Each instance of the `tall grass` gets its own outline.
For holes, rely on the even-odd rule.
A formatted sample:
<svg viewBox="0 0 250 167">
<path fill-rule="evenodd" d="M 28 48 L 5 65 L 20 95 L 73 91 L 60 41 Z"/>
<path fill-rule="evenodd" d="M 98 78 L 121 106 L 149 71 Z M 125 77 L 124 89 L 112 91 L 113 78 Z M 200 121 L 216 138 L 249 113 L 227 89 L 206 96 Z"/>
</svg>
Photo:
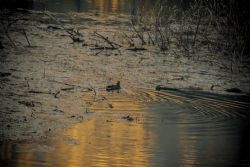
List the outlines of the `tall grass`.
<svg viewBox="0 0 250 167">
<path fill-rule="evenodd" d="M 169 0 L 158 0 L 152 10 L 147 10 L 143 7 L 138 8 L 135 15 L 130 19 L 140 37 L 144 41 L 143 44 L 153 44 L 159 47 L 160 51 L 177 51 L 184 56 L 200 58 L 202 52 L 206 51 L 215 54 L 228 56 L 231 61 L 231 70 L 233 70 L 233 64 L 241 63 L 248 54 L 249 30 L 250 20 L 247 13 L 248 9 L 243 8 L 245 0 L 193 0 L 188 4 L 176 6 Z"/>
</svg>

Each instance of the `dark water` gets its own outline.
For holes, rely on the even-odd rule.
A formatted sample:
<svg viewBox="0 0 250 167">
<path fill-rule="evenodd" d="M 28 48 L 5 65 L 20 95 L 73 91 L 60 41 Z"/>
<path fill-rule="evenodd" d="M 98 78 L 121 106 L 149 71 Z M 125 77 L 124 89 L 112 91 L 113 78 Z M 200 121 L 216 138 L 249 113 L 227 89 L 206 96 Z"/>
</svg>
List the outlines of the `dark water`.
<svg viewBox="0 0 250 167">
<path fill-rule="evenodd" d="M 46 1 L 42 3 L 40 2 L 34 2 L 33 7 L 36 10 L 48 10 L 52 12 L 84 12 L 93 13 L 97 15 L 104 16 L 106 16 L 110 14 L 131 14 L 141 5 L 149 6 L 154 4 L 156 2 L 148 0 L 142 2 L 144 3 L 142 4 L 141 0 L 90 0 L 55 0 L 51 1 Z"/>
<path fill-rule="evenodd" d="M 214 98 L 193 94 L 185 94 L 162 92 L 158 92 L 147 90 L 143 90 L 133 97 L 115 93 L 111 94 L 104 94 L 108 100 L 94 102 L 90 107 L 92 113 L 85 114 L 83 123 L 77 125 L 71 128 L 57 132 L 52 132 L 47 140 L 42 140 L 35 142 L 9 142 L 1 143 L 0 153 L 1 163 L 5 166 L 74 166 L 78 167 L 87 166 L 147 166 L 151 167 L 166 166 L 216 166 L 220 167 L 241 166 L 250 166 L 249 113 L 249 104 L 223 98 Z M 133 122 L 123 118 L 128 115 L 133 118 Z M 83 100 L 92 101 L 91 97 L 87 95 Z"/>
<path fill-rule="evenodd" d="M 154 1 L 150 0 L 55 0 L 51 1 L 34 1 L 32 6 L 30 7 L 36 10 L 47 10 L 53 12 L 84 12 L 93 13 L 97 15 L 104 16 L 106 16 L 110 14 L 135 14 L 136 10 L 139 8 L 144 8 L 147 10 L 151 10 L 157 3 L 158 5 L 158 0 Z M 172 0 L 171 4 L 179 6 L 183 6 L 183 4 L 187 4 L 187 2 L 191 0 L 189 0 L 184 2 L 181 0 Z"/>
</svg>

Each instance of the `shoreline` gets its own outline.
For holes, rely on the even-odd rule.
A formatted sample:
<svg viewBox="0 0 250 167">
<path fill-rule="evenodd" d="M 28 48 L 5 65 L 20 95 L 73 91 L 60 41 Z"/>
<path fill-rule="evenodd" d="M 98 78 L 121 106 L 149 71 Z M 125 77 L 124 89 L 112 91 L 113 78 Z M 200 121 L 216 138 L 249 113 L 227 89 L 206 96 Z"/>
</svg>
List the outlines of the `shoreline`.
<svg viewBox="0 0 250 167">
<path fill-rule="evenodd" d="M 41 12 L 31 12 L 21 17 L 13 26 L 8 29 L 10 35 L 17 48 L 12 47 L 10 42 L 3 30 L 1 30 L 2 43 L 4 48 L 0 51 L 1 63 L 1 88 L 0 93 L 1 101 L 0 108 L 1 112 L 0 117 L 1 128 L 0 135 L 0 141 L 11 140 L 31 140 L 45 137 L 47 132 L 70 127 L 75 124 L 84 121 L 84 114 L 88 106 L 87 102 L 83 97 L 85 93 L 102 92 L 106 86 L 121 81 L 122 91 L 129 95 L 133 95 L 137 89 L 145 88 L 154 90 L 157 85 L 160 85 L 175 89 L 182 90 L 182 89 L 212 93 L 224 95 L 249 95 L 250 69 L 247 65 L 238 65 L 240 70 L 230 71 L 230 61 L 224 58 L 226 56 L 203 52 L 204 56 L 199 56 L 187 57 L 183 56 L 181 51 L 175 50 L 177 57 L 172 50 L 162 52 L 154 46 L 150 45 L 142 46 L 146 50 L 135 51 L 131 50 L 124 33 L 129 36 L 133 37 L 133 32 L 128 25 L 128 21 L 125 17 L 117 18 L 113 16 L 108 18 L 103 19 L 74 13 L 64 14 L 48 13 L 53 15 L 61 23 L 58 24 L 49 16 Z M 64 29 L 73 29 L 73 31 L 79 31 L 83 36 L 78 38 L 83 42 L 72 42 L 72 40 Z M 111 46 L 103 37 L 122 46 L 117 49 L 106 49 Z M 238 94 L 225 92 L 225 89 L 238 88 L 244 93 Z M 131 48 L 137 48 L 142 47 L 137 40 L 138 45 Z M 101 47 L 105 48 L 101 51 L 96 49 Z M 13 20 L 16 16 L 14 15 L 9 17 Z M 96 32 L 104 37 L 96 36 Z M 23 28 L 26 33 L 26 38 L 22 30 Z"/>
</svg>

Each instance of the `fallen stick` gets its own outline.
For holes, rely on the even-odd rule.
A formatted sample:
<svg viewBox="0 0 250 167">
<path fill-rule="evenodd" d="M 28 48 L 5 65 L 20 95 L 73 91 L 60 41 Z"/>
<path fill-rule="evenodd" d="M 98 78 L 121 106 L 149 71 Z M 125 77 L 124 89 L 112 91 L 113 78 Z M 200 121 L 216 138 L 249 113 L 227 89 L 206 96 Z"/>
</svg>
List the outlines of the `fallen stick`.
<svg viewBox="0 0 250 167">
<path fill-rule="evenodd" d="M 53 94 L 51 92 L 47 92 L 39 91 L 32 90 L 28 91 L 28 93 L 41 94 Z"/>
<path fill-rule="evenodd" d="M 127 35 L 127 34 L 123 32 L 124 36 L 126 37 L 128 42 L 130 46 L 134 46 L 135 44 L 134 45 L 134 40 Z"/>
<path fill-rule="evenodd" d="M 62 27 L 62 29 L 66 31 L 66 33 L 68 33 L 70 38 L 74 41 L 72 42 L 80 42 L 78 43 L 83 42 L 85 41 L 79 38 L 83 36 L 78 30 L 70 29 L 65 28 L 63 24 L 54 17 L 47 12 L 43 12 L 58 24 Z"/>
<path fill-rule="evenodd" d="M 116 43 L 109 40 L 108 37 L 104 37 L 104 36 L 96 32 L 94 32 L 95 35 L 101 38 L 107 42 L 112 48 L 116 48 L 114 45 L 121 47 L 122 47 L 122 46 Z"/>
<path fill-rule="evenodd" d="M 54 95 L 55 98 L 58 98 L 59 93 L 60 95 L 60 91 L 61 90 L 57 91 Z"/>
<path fill-rule="evenodd" d="M 103 49 L 101 50 L 94 55 L 96 56 L 105 50 Z"/>
<path fill-rule="evenodd" d="M 62 91 L 66 91 L 76 89 L 73 87 L 69 87 L 71 88 L 61 88 Z"/>
<path fill-rule="evenodd" d="M 96 47 L 94 48 L 89 48 L 92 50 L 115 50 L 119 48 L 107 47 Z"/>
<path fill-rule="evenodd" d="M 131 23 L 132 27 L 135 32 L 141 41 L 143 46 L 144 45 L 146 44 L 146 43 L 143 37 L 137 29 L 136 29 L 134 24 L 133 23 L 132 21 Z"/>
<path fill-rule="evenodd" d="M 31 45 L 28 38 L 26 33 L 24 29 L 23 28 L 23 32 L 27 42 L 30 48 Z"/>
<path fill-rule="evenodd" d="M 3 29 L 8 39 L 14 48 L 16 48 L 16 46 L 14 42 L 11 38 L 9 34 L 8 30 L 5 26 L 3 22 L 1 22 Z"/>
<path fill-rule="evenodd" d="M 138 48 L 134 47 L 136 48 L 130 48 L 126 49 L 128 50 L 137 52 L 135 51 L 144 51 L 148 49 L 142 48 Z"/>
</svg>

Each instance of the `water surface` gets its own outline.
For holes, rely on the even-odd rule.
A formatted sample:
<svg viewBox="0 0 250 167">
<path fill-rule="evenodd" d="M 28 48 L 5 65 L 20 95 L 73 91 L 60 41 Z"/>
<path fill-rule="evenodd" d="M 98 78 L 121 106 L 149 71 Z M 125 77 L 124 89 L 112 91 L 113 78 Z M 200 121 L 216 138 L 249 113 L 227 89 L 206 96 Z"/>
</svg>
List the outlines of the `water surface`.
<svg viewBox="0 0 250 167">
<path fill-rule="evenodd" d="M 118 93 L 104 94 L 97 96 L 94 102 L 92 95 L 86 95 L 82 98 L 90 103 L 89 108 L 85 114 L 83 122 L 69 129 L 50 133 L 48 139 L 44 140 L 27 142 L 11 142 L 1 143 L 1 163 L 7 166 L 74 166 L 78 167 L 83 166 L 158 166 L 214 166 L 227 167 L 241 165 L 249 165 L 249 138 L 248 134 L 249 126 L 249 104 L 233 100 L 213 98 L 205 96 L 164 92 L 146 91 L 143 90 L 133 97 Z M 129 115 L 133 120 L 131 121 L 123 118 Z M 105 95 L 106 99 L 101 98 Z"/>
<path fill-rule="evenodd" d="M 146 10 L 150 10 L 154 8 L 154 6 L 159 2 L 156 0 L 157 1 L 147 0 L 55 0 L 51 1 L 34 1 L 33 4 L 32 8 L 36 10 L 47 10 L 53 12 L 84 12 L 93 13 L 100 16 L 107 16 L 111 14 L 124 14 L 133 15 L 139 8 L 143 8 Z M 181 0 L 175 0 L 170 3 L 171 4 L 181 6 L 186 5 L 190 0 L 184 2 Z"/>
</svg>

